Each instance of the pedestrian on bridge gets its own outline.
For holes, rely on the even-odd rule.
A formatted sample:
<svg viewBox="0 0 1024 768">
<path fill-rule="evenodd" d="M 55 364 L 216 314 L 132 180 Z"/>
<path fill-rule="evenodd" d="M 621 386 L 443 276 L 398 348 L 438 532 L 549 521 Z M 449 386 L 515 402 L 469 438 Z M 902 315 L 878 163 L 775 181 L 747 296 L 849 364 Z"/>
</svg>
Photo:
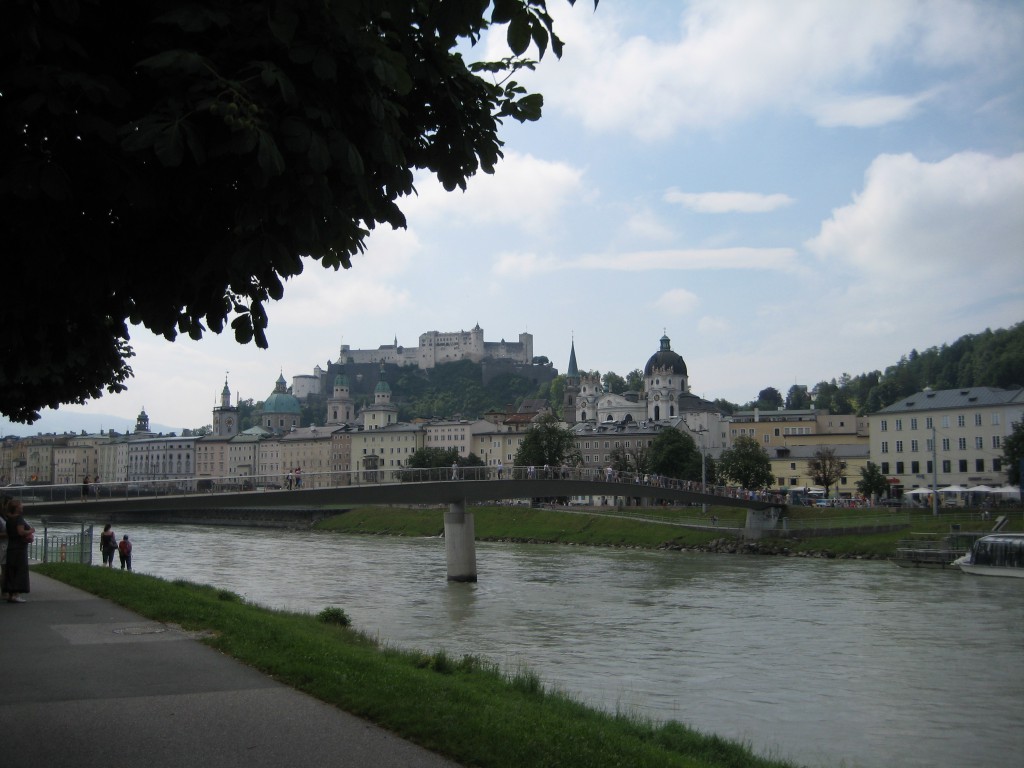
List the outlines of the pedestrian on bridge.
<svg viewBox="0 0 1024 768">
<path fill-rule="evenodd" d="M 452 480 L 458 480 L 458 466 L 457 462 L 453 462 L 451 469 L 452 470 L 451 477 Z"/>
<path fill-rule="evenodd" d="M 503 464 L 501 460 L 499 460 L 497 466 L 497 477 L 499 480 L 503 479 L 503 470 L 504 472 Z"/>
</svg>

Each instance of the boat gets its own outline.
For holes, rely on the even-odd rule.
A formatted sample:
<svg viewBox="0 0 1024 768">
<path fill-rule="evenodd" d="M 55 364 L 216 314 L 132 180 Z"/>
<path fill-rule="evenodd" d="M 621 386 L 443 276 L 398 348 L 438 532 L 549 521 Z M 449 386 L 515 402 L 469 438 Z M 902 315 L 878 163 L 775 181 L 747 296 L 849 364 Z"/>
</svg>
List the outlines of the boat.
<svg viewBox="0 0 1024 768">
<path fill-rule="evenodd" d="M 952 564 L 964 572 L 972 575 L 1001 576 L 1024 578 L 1024 533 L 996 533 L 984 536 L 975 541 L 970 551 L 961 557 L 954 560 Z"/>
</svg>

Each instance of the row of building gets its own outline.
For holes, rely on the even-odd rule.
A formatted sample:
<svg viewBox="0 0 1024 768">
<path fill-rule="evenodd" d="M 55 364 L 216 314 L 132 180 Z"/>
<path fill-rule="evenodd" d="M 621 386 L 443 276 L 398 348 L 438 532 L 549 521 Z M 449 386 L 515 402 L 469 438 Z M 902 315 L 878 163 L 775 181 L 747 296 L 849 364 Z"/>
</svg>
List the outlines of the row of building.
<svg viewBox="0 0 1024 768">
<path fill-rule="evenodd" d="M 605 468 L 616 453 L 633 454 L 649 447 L 660 431 L 673 428 L 691 435 L 702 452 L 715 459 L 740 436 L 754 439 L 768 453 L 778 489 L 788 490 L 815 486 L 809 463 L 824 445 L 832 449 L 847 466 L 837 490 L 843 496 L 855 496 L 855 483 L 869 460 L 880 466 L 896 496 L 918 487 L 1006 483 L 1002 445 L 1016 424 L 1024 420 L 1024 391 L 984 387 L 920 392 L 869 416 L 836 415 L 820 410 L 743 411 L 726 416 L 714 403 L 691 394 L 686 364 L 665 335 L 643 369 L 643 392 L 605 393 L 598 377 L 579 374 L 574 343 L 570 350 L 562 412 L 586 468 Z M 550 409 L 546 402 L 528 401 L 515 411 L 493 411 L 477 419 L 438 419 L 401 422 L 382 368 L 371 402 L 358 409 L 344 374 L 335 375 L 324 426 L 301 426 L 301 401 L 289 391 L 282 374 L 264 403 L 260 425 L 242 431 L 227 381 L 212 415 L 212 433 L 202 437 L 152 434 L 145 411 L 141 412 L 133 434 L 57 435 L 4 439 L 0 453 L 4 483 L 78 484 L 85 478 L 115 483 L 158 481 L 196 488 L 208 483 L 239 485 L 282 484 L 289 473 L 300 472 L 305 486 L 341 484 L 368 479 L 392 480 L 419 448 L 454 449 L 462 458 L 474 454 L 488 466 L 512 465 L 529 427 Z"/>
</svg>

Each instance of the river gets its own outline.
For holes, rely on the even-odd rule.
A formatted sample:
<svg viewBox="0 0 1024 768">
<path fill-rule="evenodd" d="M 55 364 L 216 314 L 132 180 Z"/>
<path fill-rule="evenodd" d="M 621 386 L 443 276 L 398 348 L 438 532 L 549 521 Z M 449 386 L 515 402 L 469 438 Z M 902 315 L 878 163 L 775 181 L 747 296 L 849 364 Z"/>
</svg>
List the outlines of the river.
<svg viewBox="0 0 1024 768">
<path fill-rule="evenodd" d="M 818 768 L 1018 766 L 1024 751 L 1024 580 L 966 576 L 957 572 L 900 569 L 886 562 L 825 560 L 477 542 L 478 583 L 447 583 L 444 541 L 232 528 L 141 526 L 123 530 L 135 543 L 135 568 L 139 572 L 212 584 L 269 607 L 311 613 L 331 605 L 345 609 L 356 627 L 393 646 L 486 657 L 511 670 L 525 665 L 546 683 L 595 707 L 680 722 L 748 744 L 760 753 Z"/>
</svg>

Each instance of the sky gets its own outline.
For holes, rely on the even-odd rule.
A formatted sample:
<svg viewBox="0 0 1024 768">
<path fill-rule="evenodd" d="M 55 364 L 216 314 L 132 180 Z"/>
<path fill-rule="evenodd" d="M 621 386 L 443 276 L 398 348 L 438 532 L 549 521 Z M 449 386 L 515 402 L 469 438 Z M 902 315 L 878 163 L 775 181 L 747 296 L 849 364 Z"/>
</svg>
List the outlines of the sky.
<svg viewBox="0 0 1024 768">
<path fill-rule="evenodd" d="M 484 329 L 486 341 L 515 340 L 524 330 L 534 336 L 534 350 L 564 373 L 574 343 L 580 369 L 625 374 L 644 365 L 665 333 L 687 364 L 691 390 L 702 397 L 746 403 L 769 385 L 785 394 L 791 386 L 884 369 L 905 354 L 1024 321 L 1024 3 L 944 0 L 801 0 L 709 2 L 602 0 L 596 12 L 590 0 L 548 0 L 565 52 L 560 60 L 550 54 L 519 82 L 545 95 L 544 117 L 537 123 L 503 125 L 504 157 L 495 174 L 475 176 L 465 192 L 446 193 L 427 173 L 416 176 L 418 195 L 404 200 L 408 229 L 374 231 L 352 269 L 335 272 L 306 259 L 304 273 L 286 283 L 284 299 L 269 307 L 268 351 L 236 344 L 229 335 L 169 343 L 138 326 L 132 332 L 134 377 L 124 393 L 48 412 L 33 426 L 0 422 L 2 435 L 126 428 L 144 408 L 153 425 L 171 431 L 208 425 L 226 379 L 234 397 L 266 399 L 280 373 L 288 380 L 338 358 L 341 343 L 360 349 L 394 343 L 415 347 L 422 332 Z M 467 56 L 505 56 L 504 31 L 497 28 Z"/>
</svg>

